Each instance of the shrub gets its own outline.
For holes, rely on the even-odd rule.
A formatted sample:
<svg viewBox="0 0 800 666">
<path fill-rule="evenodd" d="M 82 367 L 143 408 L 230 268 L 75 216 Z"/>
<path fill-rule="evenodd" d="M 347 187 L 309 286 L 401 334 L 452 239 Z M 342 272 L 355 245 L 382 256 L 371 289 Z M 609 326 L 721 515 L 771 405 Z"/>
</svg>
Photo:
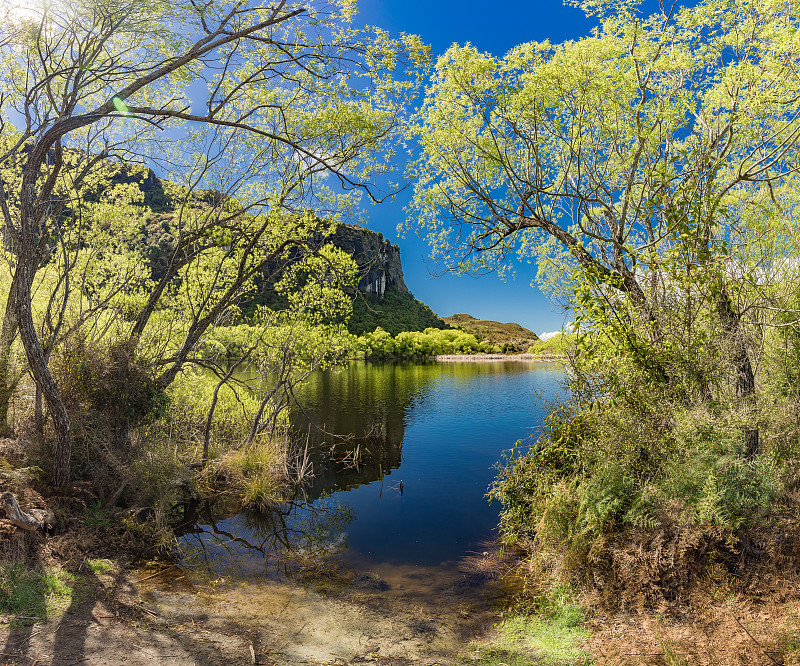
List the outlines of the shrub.
<svg viewBox="0 0 800 666">
<path fill-rule="evenodd" d="M 528 353 L 538 356 L 566 356 L 574 352 L 577 335 L 560 333 L 545 340 L 539 340 L 528 348 Z"/>
<path fill-rule="evenodd" d="M 785 508 L 790 500 L 784 481 L 787 469 L 768 452 L 749 460 L 745 456 L 744 427 L 733 408 L 710 410 L 706 405 L 683 410 L 664 404 L 650 413 L 634 412 L 629 406 L 610 402 L 583 404 L 572 402 L 550 413 L 541 437 L 524 452 L 505 458 L 489 496 L 502 503 L 501 536 L 504 543 L 521 546 L 527 551 L 531 575 L 595 588 L 608 603 L 628 605 L 654 603 L 675 597 L 716 559 L 741 576 L 754 575 L 755 569 L 740 556 L 743 548 L 755 541 L 774 558 L 791 557 L 792 524 L 786 522 Z"/>
<path fill-rule="evenodd" d="M 491 346 L 478 340 L 475 335 L 466 333 L 456 329 L 444 330 L 433 328 L 427 328 L 423 331 L 401 331 L 395 338 L 379 327 L 373 332 L 362 335 L 358 340 L 358 346 L 368 358 L 413 357 L 426 357 L 455 354 L 470 354 L 491 351 Z"/>
<path fill-rule="evenodd" d="M 258 441 L 230 452 L 223 457 L 219 464 L 219 468 L 237 490 L 244 507 L 259 510 L 271 509 L 283 499 L 285 471 L 284 448 L 273 441 Z"/>
</svg>

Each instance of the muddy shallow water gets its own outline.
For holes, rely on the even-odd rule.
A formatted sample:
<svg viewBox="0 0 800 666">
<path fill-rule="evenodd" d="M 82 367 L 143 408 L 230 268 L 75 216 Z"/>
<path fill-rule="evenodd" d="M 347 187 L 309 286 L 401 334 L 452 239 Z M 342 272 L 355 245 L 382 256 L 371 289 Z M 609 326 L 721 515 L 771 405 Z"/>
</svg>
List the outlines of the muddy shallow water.
<svg viewBox="0 0 800 666">
<path fill-rule="evenodd" d="M 221 630 L 232 627 L 251 638 L 263 663 L 295 663 L 348 662 L 391 658 L 416 661 L 447 662 L 462 652 L 468 642 L 484 634 L 497 618 L 491 601 L 499 591 L 485 579 L 456 570 L 444 571 L 439 567 L 394 567 L 357 575 L 345 582 L 316 578 L 316 584 L 299 584 L 293 581 L 264 580 L 256 582 L 195 580 L 190 571 L 175 569 L 171 580 L 162 578 L 139 588 L 145 602 L 165 623 L 188 625 L 200 624 Z"/>
</svg>

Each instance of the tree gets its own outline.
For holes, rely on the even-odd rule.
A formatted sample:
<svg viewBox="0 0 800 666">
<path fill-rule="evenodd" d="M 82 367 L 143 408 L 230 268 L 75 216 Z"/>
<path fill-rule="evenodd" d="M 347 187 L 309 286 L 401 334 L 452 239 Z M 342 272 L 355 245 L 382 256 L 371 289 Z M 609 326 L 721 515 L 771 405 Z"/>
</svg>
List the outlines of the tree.
<svg viewBox="0 0 800 666">
<path fill-rule="evenodd" d="M 759 0 L 745 5 L 706 0 L 689 9 L 667 8 L 648 17 L 639 13 L 640 2 L 585 1 L 579 5 L 600 19 L 594 36 L 565 44 L 527 43 L 498 59 L 469 46 L 454 46 L 440 58 L 412 131 L 423 149 L 411 172 L 417 184 L 408 225 L 428 234 L 437 255 L 450 271 L 496 270 L 516 250 L 539 259 L 545 277 L 571 280 L 572 303 L 584 331 L 600 332 L 625 351 L 628 359 L 662 385 L 677 384 L 678 369 L 667 352 L 689 342 L 682 364 L 694 398 L 716 380 L 691 358 L 702 347 L 694 337 L 699 319 L 715 329 L 714 339 L 723 341 L 736 393 L 743 404 L 753 404 L 755 373 L 751 355 L 758 343 L 759 313 L 764 314 L 763 276 L 787 268 L 786 257 L 796 220 L 794 195 L 800 131 L 800 82 L 796 74 L 800 56 L 794 41 L 799 19 L 794 4 Z M 775 254 L 748 251 L 753 240 L 783 249 Z M 758 428 L 752 424 L 746 435 L 751 456 L 758 448 Z M 678 329 L 664 324 L 680 315 L 686 325 Z"/>
<path fill-rule="evenodd" d="M 32 286 L 39 270 L 56 256 L 69 226 L 77 235 L 71 248 L 77 254 L 87 237 L 80 232 L 83 217 L 109 183 L 108 162 L 162 164 L 181 184 L 174 238 L 167 263 L 139 310 L 128 314 L 130 344 L 136 349 L 176 281 L 188 289 L 202 269 L 202 287 L 189 296 L 194 304 L 181 343 L 171 349 L 157 382 L 163 387 L 172 380 L 204 332 L 236 301 L 262 268 L 286 261 L 295 248 L 312 246 L 320 226 L 303 215 L 308 208 L 334 213 L 348 195 L 360 190 L 379 200 L 376 178 L 386 172 L 391 151 L 385 147 L 398 128 L 408 91 L 417 81 L 403 73 L 405 65 L 423 63 L 426 51 L 415 37 L 392 40 L 382 31 L 355 32 L 346 25 L 355 8 L 351 1 L 297 3 L 280 0 L 260 4 L 237 1 L 175 2 L 86 0 L 77 3 L 32 2 L 22 14 L 14 3 L 2 2 L 0 119 L 5 143 L 0 158 L 5 244 L 14 254 L 14 271 L 0 337 L 0 367 L 7 388 L 13 385 L 7 362 L 14 337 L 19 333 L 33 378 L 44 396 L 56 432 L 54 483 L 69 483 L 70 420 L 47 365 L 48 357 L 33 323 Z M 73 268 L 65 258 L 56 302 L 67 303 Z M 223 193 L 200 204 L 200 191 L 210 187 Z M 336 188 L 326 185 L 326 175 L 336 179 Z M 145 283 L 124 288 L 133 294 Z"/>
</svg>

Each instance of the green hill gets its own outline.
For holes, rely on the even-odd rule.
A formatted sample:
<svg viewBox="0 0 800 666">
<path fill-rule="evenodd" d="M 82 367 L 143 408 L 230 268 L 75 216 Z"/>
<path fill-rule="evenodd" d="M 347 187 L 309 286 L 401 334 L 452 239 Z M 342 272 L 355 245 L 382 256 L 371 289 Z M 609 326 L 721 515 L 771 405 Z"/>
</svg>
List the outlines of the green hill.
<svg viewBox="0 0 800 666">
<path fill-rule="evenodd" d="M 495 345 L 506 346 L 505 351 L 527 351 L 528 347 L 539 340 L 538 335 L 516 323 L 504 323 L 491 320 L 484 320 L 478 319 L 468 314 L 455 314 L 442 319 L 446 324 L 472 334 L 482 340 L 490 342 Z"/>
<path fill-rule="evenodd" d="M 426 305 L 414 298 L 410 292 L 391 289 L 387 289 L 382 298 L 377 294 L 366 292 L 360 292 L 353 303 L 353 314 L 348 325 L 348 330 L 356 336 L 373 331 L 379 326 L 394 336 L 403 331 L 422 331 L 427 328 L 436 328 L 445 329 L 450 327 Z"/>
</svg>

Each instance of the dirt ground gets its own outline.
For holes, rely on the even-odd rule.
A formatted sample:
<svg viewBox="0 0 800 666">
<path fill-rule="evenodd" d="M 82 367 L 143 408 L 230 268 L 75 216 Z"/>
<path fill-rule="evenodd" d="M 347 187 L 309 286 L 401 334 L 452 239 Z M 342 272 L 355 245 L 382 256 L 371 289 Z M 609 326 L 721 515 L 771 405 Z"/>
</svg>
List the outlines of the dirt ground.
<svg viewBox="0 0 800 666">
<path fill-rule="evenodd" d="M 167 664 L 183 665 L 206 664 L 252 664 L 247 639 L 234 633 L 218 632 L 197 628 L 161 626 L 142 606 L 130 571 L 115 575 L 87 575 L 83 591 L 66 610 L 46 622 L 13 627 L 13 618 L 6 618 L 0 627 L 0 663 L 26 666 L 51 664 L 59 666 L 85 665 L 100 666 Z"/>
<path fill-rule="evenodd" d="M 44 623 L 18 627 L 0 623 L 0 665 L 103 666 L 161 664 L 178 666 L 232 664 L 352 664 L 374 662 L 392 665 L 454 663 L 469 641 L 489 630 L 496 617 L 479 604 L 481 595 L 463 595 L 463 580 L 438 581 L 432 587 L 424 574 L 418 579 L 391 582 L 402 589 L 383 600 L 383 587 L 390 585 L 372 576 L 357 580 L 342 593 L 328 596 L 290 584 L 272 582 L 256 584 L 203 584 L 200 588 L 186 581 L 186 573 L 174 567 L 164 567 L 162 576 L 143 571 L 126 571 L 113 575 L 87 575 L 85 593 L 60 616 Z M 420 597 L 420 587 L 428 590 Z"/>
<path fill-rule="evenodd" d="M 387 666 L 400 666 L 466 663 L 471 655 L 470 641 L 491 638 L 496 617 L 491 611 L 483 587 L 456 572 L 448 580 L 424 571 L 396 571 L 393 577 L 361 576 L 336 593 L 321 593 L 293 584 L 270 581 L 231 584 L 226 581 L 190 581 L 191 573 L 170 565 L 146 570 L 127 570 L 105 575 L 85 573 L 85 592 L 61 615 L 42 624 L 14 627 L 0 617 L 0 664 L 27 666 L 97 666 L 265 664 L 277 666 L 378 663 Z M 590 618 L 591 636 L 583 647 L 593 656 L 586 663 L 601 666 L 800 666 L 800 581 L 794 578 L 775 581 L 772 590 L 747 599 L 723 587 L 696 590 L 694 598 L 685 600 L 683 615 L 676 606 L 666 613 L 596 613 Z"/>
</svg>

